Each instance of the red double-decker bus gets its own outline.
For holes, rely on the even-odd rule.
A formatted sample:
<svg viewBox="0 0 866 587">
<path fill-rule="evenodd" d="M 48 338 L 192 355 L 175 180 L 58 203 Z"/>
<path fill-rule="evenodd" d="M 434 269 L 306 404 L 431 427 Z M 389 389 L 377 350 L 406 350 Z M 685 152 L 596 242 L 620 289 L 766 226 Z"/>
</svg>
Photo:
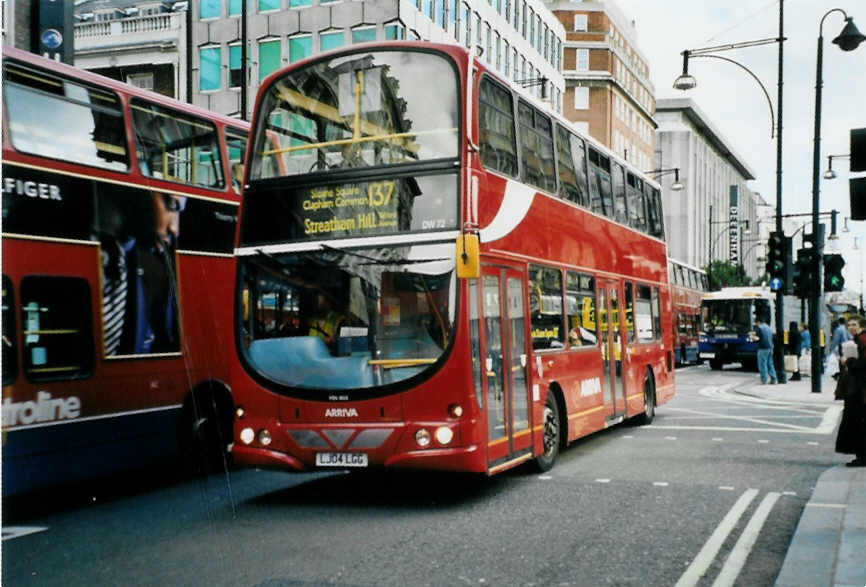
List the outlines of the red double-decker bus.
<svg viewBox="0 0 866 587">
<path fill-rule="evenodd" d="M 240 196 L 238 187 L 250 125 L 18 50 L 3 49 L 2 272 L 3 494 L 13 494 L 149 463 L 182 453 L 193 463 L 219 464 L 230 440 L 233 404 L 228 385 L 228 357 L 231 352 L 231 309 L 223 302 L 232 290 L 232 255 Z"/>
<path fill-rule="evenodd" d="M 303 471 L 333 467 L 397 467 L 496 473 L 533 459 L 543 471 L 550 468 L 566 443 L 629 418 L 651 422 L 656 407 L 674 395 L 671 299 L 658 186 L 495 73 L 459 46 L 399 42 L 360 45 L 302 61 L 267 78 L 258 93 L 237 249 L 236 340 L 238 355 L 230 376 L 236 405 L 233 452 L 236 464 Z"/>
<path fill-rule="evenodd" d="M 701 329 L 701 301 L 703 296 L 708 290 L 708 284 L 706 272 L 697 268 L 669 258 L 669 275 L 673 304 L 674 326 L 674 341 L 675 363 L 681 365 L 700 362 L 698 347 L 698 334 Z"/>
</svg>

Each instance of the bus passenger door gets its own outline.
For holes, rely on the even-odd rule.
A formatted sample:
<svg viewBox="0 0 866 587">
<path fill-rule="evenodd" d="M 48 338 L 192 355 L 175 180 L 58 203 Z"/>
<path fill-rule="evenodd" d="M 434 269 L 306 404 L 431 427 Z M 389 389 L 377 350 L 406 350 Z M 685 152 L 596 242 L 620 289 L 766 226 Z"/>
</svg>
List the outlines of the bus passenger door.
<svg viewBox="0 0 866 587">
<path fill-rule="evenodd" d="M 613 423 L 621 421 L 625 413 L 625 391 L 624 370 L 625 350 L 621 330 L 625 325 L 621 323 L 624 317 L 619 301 L 618 283 L 611 281 L 606 282 L 599 280 L 599 332 L 601 337 L 603 373 L 602 379 L 605 383 L 605 414 L 608 422 Z"/>
<path fill-rule="evenodd" d="M 528 363 L 526 341 L 524 294 L 524 277 L 521 272 L 511 269 L 484 267 L 482 274 L 482 307 L 485 336 L 482 348 L 484 381 L 486 390 L 485 400 L 488 424 L 488 467 L 491 469 L 532 452 L 528 389 Z"/>
</svg>

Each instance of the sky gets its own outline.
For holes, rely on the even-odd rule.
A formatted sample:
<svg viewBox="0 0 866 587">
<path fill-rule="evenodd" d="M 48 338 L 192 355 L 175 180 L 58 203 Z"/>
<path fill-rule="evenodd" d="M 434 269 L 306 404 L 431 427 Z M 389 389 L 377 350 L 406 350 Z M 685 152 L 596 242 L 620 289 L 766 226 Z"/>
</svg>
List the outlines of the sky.
<svg viewBox="0 0 866 587">
<path fill-rule="evenodd" d="M 696 88 L 687 92 L 672 89 L 673 82 L 682 72 L 682 50 L 700 48 L 779 37 L 779 0 L 614 0 L 626 18 L 635 22 L 638 49 L 647 60 L 656 98 L 692 98 L 757 177 L 749 186 L 774 207 L 776 202 L 776 140 L 771 137 L 771 112 L 760 86 L 744 70 L 718 59 L 691 58 L 688 71 L 699 82 Z M 866 3 L 861 0 L 784 0 L 783 109 L 782 209 L 784 214 L 811 213 L 817 48 L 820 22 L 826 12 L 837 7 L 845 11 L 861 32 L 866 35 Z M 823 29 L 823 88 L 821 132 L 821 177 L 827 166 L 827 155 L 849 154 L 849 129 L 866 127 L 866 41 L 853 52 L 844 52 L 831 42 L 844 28 L 844 15 L 836 11 L 825 18 Z M 820 211 L 839 210 L 839 250 L 845 259 L 846 289 L 861 290 L 866 252 L 866 221 L 847 221 L 851 232 L 841 233 L 844 218 L 851 215 L 848 188 L 849 168 L 847 159 L 834 159 L 833 168 L 839 176 L 833 180 L 820 179 Z M 721 52 L 721 56 L 735 60 L 748 68 L 763 82 L 776 110 L 778 87 L 778 43 Z M 795 249 L 800 247 L 799 235 L 794 242 Z M 860 249 L 853 250 L 855 235 Z"/>
</svg>

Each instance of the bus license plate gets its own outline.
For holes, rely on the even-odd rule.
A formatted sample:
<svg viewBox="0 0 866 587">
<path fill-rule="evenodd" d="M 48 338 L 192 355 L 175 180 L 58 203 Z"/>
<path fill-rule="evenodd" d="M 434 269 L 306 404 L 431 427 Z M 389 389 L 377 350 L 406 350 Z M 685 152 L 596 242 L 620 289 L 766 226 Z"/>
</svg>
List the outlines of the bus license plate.
<svg viewBox="0 0 866 587">
<path fill-rule="evenodd" d="M 316 454 L 316 466 L 325 467 L 368 467 L 368 455 L 364 453 L 338 453 L 327 452 Z"/>
<path fill-rule="evenodd" d="M 715 358 L 715 353 L 709 352 L 702 352 L 704 353 L 699 353 L 699 357 L 702 358 L 711 359 Z"/>
</svg>

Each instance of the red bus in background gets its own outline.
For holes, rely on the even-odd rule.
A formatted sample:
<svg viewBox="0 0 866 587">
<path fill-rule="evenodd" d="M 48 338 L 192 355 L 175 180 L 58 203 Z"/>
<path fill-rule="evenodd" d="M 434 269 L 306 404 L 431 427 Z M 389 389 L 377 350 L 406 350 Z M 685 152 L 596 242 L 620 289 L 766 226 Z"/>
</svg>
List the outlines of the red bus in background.
<svg viewBox="0 0 866 587">
<path fill-rule="evenodd" d="M 233 404 L 228 385 L 228 355 L 231 349 L 231 309 L 223 303 L 232 290 L 232 251 L 240 197 L 238 184 L 250 125 L 21 51 L 3 48 L 2 278 L 3 494 L 14 494 L 155 462 L 182 453 L 194 464 L 220 464 L 229 443 Z"/>
<path fill-rule="evenodd" d="M 673 259 L 669 259 L 669 278 L 671 286 L 673 304 L 674 324 L 674 345 L 675 361 L 677 365 L 682 365 L 701 362 L 698 350 L 698 334 L 701 329 L 701 301 L 703 296 L 708 290 L 708 282 L 706 272 Z"/>
<path fill-rule="evenodd" d="M 298 471 L 353 467 L 398 467 L 477 472 L 491 475 L 534 459 L 541 470 L 549 469 L 568 442 L 627 419 L 652 421 L 655 408 L 674 394 L 671 298 L 658 186 L 608 150 L 577 133 L 570 124 L 497 75 L 459 46 L 390 41 L 356 46 L 307 59 L 272 75 L 259 89 L 237 248 L 236 355 L 231 378 L 236 407 L 232 453 L 236 464 Z"/>
</svg>

